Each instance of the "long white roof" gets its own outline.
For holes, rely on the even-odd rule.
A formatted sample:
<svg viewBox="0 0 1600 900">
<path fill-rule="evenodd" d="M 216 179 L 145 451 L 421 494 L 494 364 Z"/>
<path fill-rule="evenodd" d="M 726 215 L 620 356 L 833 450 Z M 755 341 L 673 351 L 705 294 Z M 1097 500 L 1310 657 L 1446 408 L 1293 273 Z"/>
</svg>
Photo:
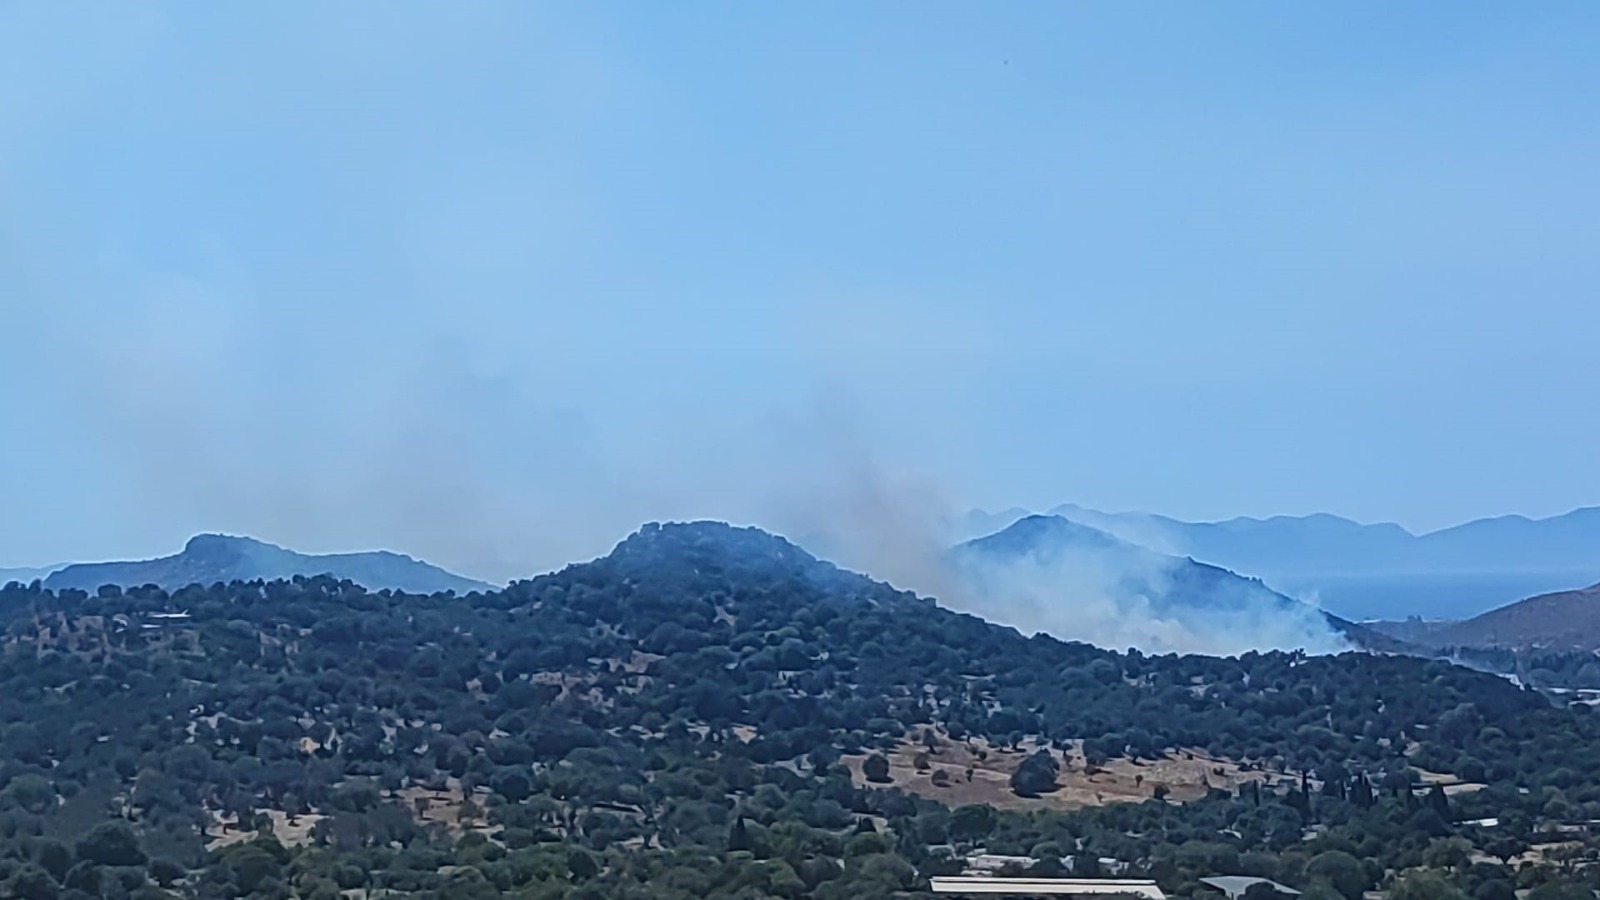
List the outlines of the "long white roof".
<svg viewBox="0 0 1600 900">
<path fill-rule="evenodd" d="M 1026 878 L 947 877 L 934 877 L 929 880 L 933 893 L 979 895 L 1054 896 L 1059 895 L 1134 896 L 1150 900 L 1165 900 L 1165 896 L 1154 880 L 1122 879 L 1072 879 Z"/>
<path fill-rule="evenodd" d="M 1270 886 L 1280 893 L 1291 895 L 1298 895 L 1302 892 L 1268 879 L 1248 876 L 1213 876 L 1199 879 L 1203 883 L 1217 888 L 1230 896 L 1241 896 L 1251 887 L 1257 884 L 1265 884 Z"/>
</svg>

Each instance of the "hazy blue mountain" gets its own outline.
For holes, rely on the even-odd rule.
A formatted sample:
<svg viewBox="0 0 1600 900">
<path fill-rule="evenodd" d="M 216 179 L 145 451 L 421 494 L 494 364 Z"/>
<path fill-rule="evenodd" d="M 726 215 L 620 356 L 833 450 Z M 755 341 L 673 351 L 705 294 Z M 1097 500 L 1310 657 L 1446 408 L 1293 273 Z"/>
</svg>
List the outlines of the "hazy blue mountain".
<svg viewBox="0 0 1600 900">
<path fill-rule="evenodd" d="M 1347 572 L 1354 568 L 1373 573 L 1401 573 L 1421 571 L 1520 571 L 1585 570 L 1600 566 L 1600 508 L 1584 508 L 1559 516 L 1537 520 L 1519 516 L 1488 518 L 1418 535 L 1392 523 L 1363 524 L 1328 514 L 1263 519 L 1241 518 L 1212 523 L 1187 523 L 1165 517 L 1134 513 L 1108 516 L 1070 506 L 1056 511 L 1070 518 L 1097 515 L 1123 528 L 1152 527 L 1169 534 L 1195 553 L 1231 556 L 1240 563 L 1263 569 L 1291 559 L 1300 571 Z"/>
<path fill-rule="evenodd" d="M 1297 572 L 1347 572 L 1352 560 L 1359 560 L 1363 570 L 1385 570 L 1401 564 L 1417 538 L 1400 526 L 1390 523 L 1367 525 L 1324 513 L 1300 517 L 1280 516 L 1263 519 L 1241 517 L 1219 522 L 1193 523 L 1145 513 L 1106 514 L 1068 504 L 1051 512 L 1100 527 L 1139 542 L 1257 574 L 1280 571 L 1289 561 Z"/>
<path fill-rule="evenodd" d="M 0 585 L 15 582 L 27 584 L 35 580 L 41 580 L 63 567 L 62 565 L 42 567 L 28 567 L 0 568 Z"/>
<path fill-rule="evenodd" d="M 1065 503 L 1050 512 L 1154 550 L 1191 558 L 1261 578 L 1278 592 L 1317 600 L 1318 604 L 1347 618 L 1465 618 L 1532 595 L 1582 587 L 1600 580 L 1600 508 L 1585 508 L 1544 520 L 1505 515 L 1417 535 L 1394 523 L 1364 524 L 1328 514 L 1231 519 L 1219 522 L 1189 522 L 1150 513 L 1109 513 Z M 974 514 L 967 523 L 1004 524 L 1021 517 L 1018 510 L 999 514 Z"/>
<path fill-rule="evenodd" d="M 140 561 L 71 564 L 48 576 L 43 585 L 50 589 L 77 589 L 92 591 L 107 583 L 126 587 L 153 583 L 170 590 L 188 585 L 260 579 L 271 580 L 326 574 L 350 580 L 372 590 L 390 589 L 422 594 L 446 591 L 466 592 L 490 589 L 490 585 L 462 577 L 405 555 L 384 551 L 321 555 L 303 554 L 247 537 L 206 534 L 193 537 L 181 552 L 172 556 Z"/>
<path fill-rule="evenodd" d="M 1174 640 L 1233 641 L 1240 647 L 1263 648 L 1301 646 L 1319 650 L 1337 646 L 1336 634 L 1364 648 L 1392 650 L 1404 649 L 1392 639 L 1281 594 L 1259 580 L 1242 576 L 1225 568 L 1158 552 L 1063 516 L 1025 516 L 997 533 L 960 544 L 950 553 L 954 564 L 978 589 L 978 598 L 993 597 L 1003 608 L 1019 590 L 1030 605 L 1048 604 L 1062 608 L 1046 613 L 1050 621 L 1063 623 L 1053 631 L 1060 637 L 1078 619 L 1138 619 L 1149 623 L 1150 635 L 1174 634 Z M 1094 605 L 1080 617 L 1080 607 Z"/>
<path fill-rule="evenodd" d="M 982 510 L 971 510 L 952 524 L 950 538 L 953 542 L 963 542 L 994 534 L 1025 518 L 1035 514 L 1031 511 L 1016 506 L 1009 509 L 993 513 Z M 1067 517 L 1084 524 L 1095 524 L 1084 519 L 1072 516 Z"/>
</svg>

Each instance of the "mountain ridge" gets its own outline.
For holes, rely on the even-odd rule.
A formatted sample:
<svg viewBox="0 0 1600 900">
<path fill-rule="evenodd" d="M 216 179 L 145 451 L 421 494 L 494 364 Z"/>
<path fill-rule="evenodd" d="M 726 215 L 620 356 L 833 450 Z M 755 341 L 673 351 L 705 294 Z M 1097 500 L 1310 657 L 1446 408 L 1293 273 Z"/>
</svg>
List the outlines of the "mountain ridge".
<svg viewBox="0 0 1600 900">
<path fill-rule="evenodd" d="M 26 584 L 36 580 L 41 580 L 65 567 L 66 563 L 48 566 L 0 568 L 0 585 L 12 582 Z"/>
<path fill-rule="evenodd" d="M 1233 631 L 1236 638 L 1248 633 L 1271 635 L 1278 641 L 1299 639 L 1314 643 L 1336 636 L 1362 649 L 1398 652 L 1408 649 L 1404 642 L 1276 592 L 1259 579 L 1190 558 L 1164 554 L 1062 516 L 1032 514 L 995 533 L 965 542 L 951 551 L 958 568 L 966 570 L 981 593 L 1004 595 L 1014 580 L 1015 571 L 1003 570 L 993 579 L 984 564 L 995 562 L 1012 563 L 1022 561 L 1042 567 L 1040 572 L 1023 575 L 1033 584 L 1040 574 L 1048 591 L 1051 578 L 1072 586 L 1049 598 L 1056 603 L 1077 604 L 1088 598 L 1107 599 L 1120 610 L 1138 609 L 1140 613 L 1182 626 L 1197 635 Z M 1086 565 L 1091 570 L 1089 586 L 1076 583 Z"/>
<path fill-rule="evenodd" d="M 53 590 L 77 589 L 91 592 L 108 583 L 126 587 L 155 584 L 171 591 L 191 584 L 276 579 L 326 574 L 350 580 L 372 590 L 394 590 L 426 594 L 448 591 L 461 593 L 492 588 L 489 584 L 460 576 L 404 554 L 383 550 L 328 554 L 305 554 L 253 538 L 215 533 L 201 533 L 190 538 L 180 553 L 151 559 L 68 564 L 43 578 L 43 587 Z"/>
<path fill-rule="evenodd" d="M 1260 518 L 1242 516 L 1215 522 L 1189 522 L 1158 514 L 1138 512 L 1108 513 L 1069 503 L 1054 507 L 1049 512 L 1098 528 L 1137 544 L 1260 577 L 1281 594 L 1319 597 L 1319 604 L 1351 620 L 1415 616 L 1462 619 L 1536 594 L 1575 588 L 1600 581 L 1600 507 L 1580 507 L 1560 515 L 1541 518 L 1512 515 L 1485 518 L 1416 534 L 1394 523 L 1366 524 L 1328 513 Z M 961 523 L 965 531 L 1000 528 L 1020 517 L 1015 509 L 992 515 L 976 510 Z"/>
<path fill-rule="evenodd" d="M 1600 652 L 1600 582 L 1580 589 L 1539 594 L 1460 621 L 1410 621 L 1373 623 L 1372 628 L 1397 638 L 1439 648 L 1507 649 L 1519 651 Z"/>
</svg>

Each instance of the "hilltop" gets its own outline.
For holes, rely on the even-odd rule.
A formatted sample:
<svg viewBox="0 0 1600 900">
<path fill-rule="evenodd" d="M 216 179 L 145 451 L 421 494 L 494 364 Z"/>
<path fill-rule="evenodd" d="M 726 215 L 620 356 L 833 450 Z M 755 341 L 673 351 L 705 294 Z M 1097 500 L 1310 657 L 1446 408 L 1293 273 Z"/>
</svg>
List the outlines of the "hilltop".
<svg viewBox="0 0 1600 900">
<path fill-rule="evenodd" d="M 1224 568 L 1149 550 L 1099 529 L 1060 516 L 1029 515 L 996 533 L 961 544 L 951 553 L 957 568 L 967 574 L 981 597 L 1005 595 L 1020 583 L 1043 603 L 1055 602 L 1072 608 L 1090 600 L 1105 600 L 1124 619 L 1149 619 L 1169 631 L 1177 629 L 1203 643 L 1247 649 L 1338 648 L 1341 638 L 1361 648 L 1404 651 L 1404 643 L 1280 594 L 1257 579 L 1246 577 Z M 1057 617 L 1070 624 L 1072 616 Z"/>
<path fill-rule="evenodd" d="M 44 577 L 44 586 L 53 590 L 77 589 L 91 592 L 106 584 L 129 587 L 153 584 L 172 591 L 191 584 L 207 585 L 218 582 L 272 580 L 321 575 L 350 580 L 372 590 L 394 590 L 423 594 L 451 591 L 460 593 L 490 589 L 490 585 L 462 577 L 405 555 L 384 551 L 320 555 L 303 554 L 251 538 L 206 533 L 190 539 L 180 553 L 151 560 L 70 564 Z"/>
</svg>

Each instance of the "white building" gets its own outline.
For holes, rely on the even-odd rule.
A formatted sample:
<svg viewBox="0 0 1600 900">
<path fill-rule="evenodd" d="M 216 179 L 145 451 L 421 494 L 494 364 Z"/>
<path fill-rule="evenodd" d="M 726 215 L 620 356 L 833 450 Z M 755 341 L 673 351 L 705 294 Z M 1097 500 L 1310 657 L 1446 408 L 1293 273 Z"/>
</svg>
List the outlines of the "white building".
<svg viewBox="0 0 1600 900">
<path fill-rule="evenodd" d="M 1301 892 L 1265 878 L 1245 876 L 1216 876 L 1199 879 L 1201 882 L 1222 892 L 1231 900 L 1240 900 L 1249 889 L 1257 885 L 1268 885 L 1281 895 L 1298 896 Z"/>
<path fill-rule="evenodd" d="M 972 896 L 1004 895 L 1024 897 L 1043 896 L 1125 897 L 1140 900 L 1165 900 L 1165 895 L 1153 880 L 1123 879 L 1070 879 L 968 877 L 934 877 L 929 880 L 933 893 Z"/>
</svg>

